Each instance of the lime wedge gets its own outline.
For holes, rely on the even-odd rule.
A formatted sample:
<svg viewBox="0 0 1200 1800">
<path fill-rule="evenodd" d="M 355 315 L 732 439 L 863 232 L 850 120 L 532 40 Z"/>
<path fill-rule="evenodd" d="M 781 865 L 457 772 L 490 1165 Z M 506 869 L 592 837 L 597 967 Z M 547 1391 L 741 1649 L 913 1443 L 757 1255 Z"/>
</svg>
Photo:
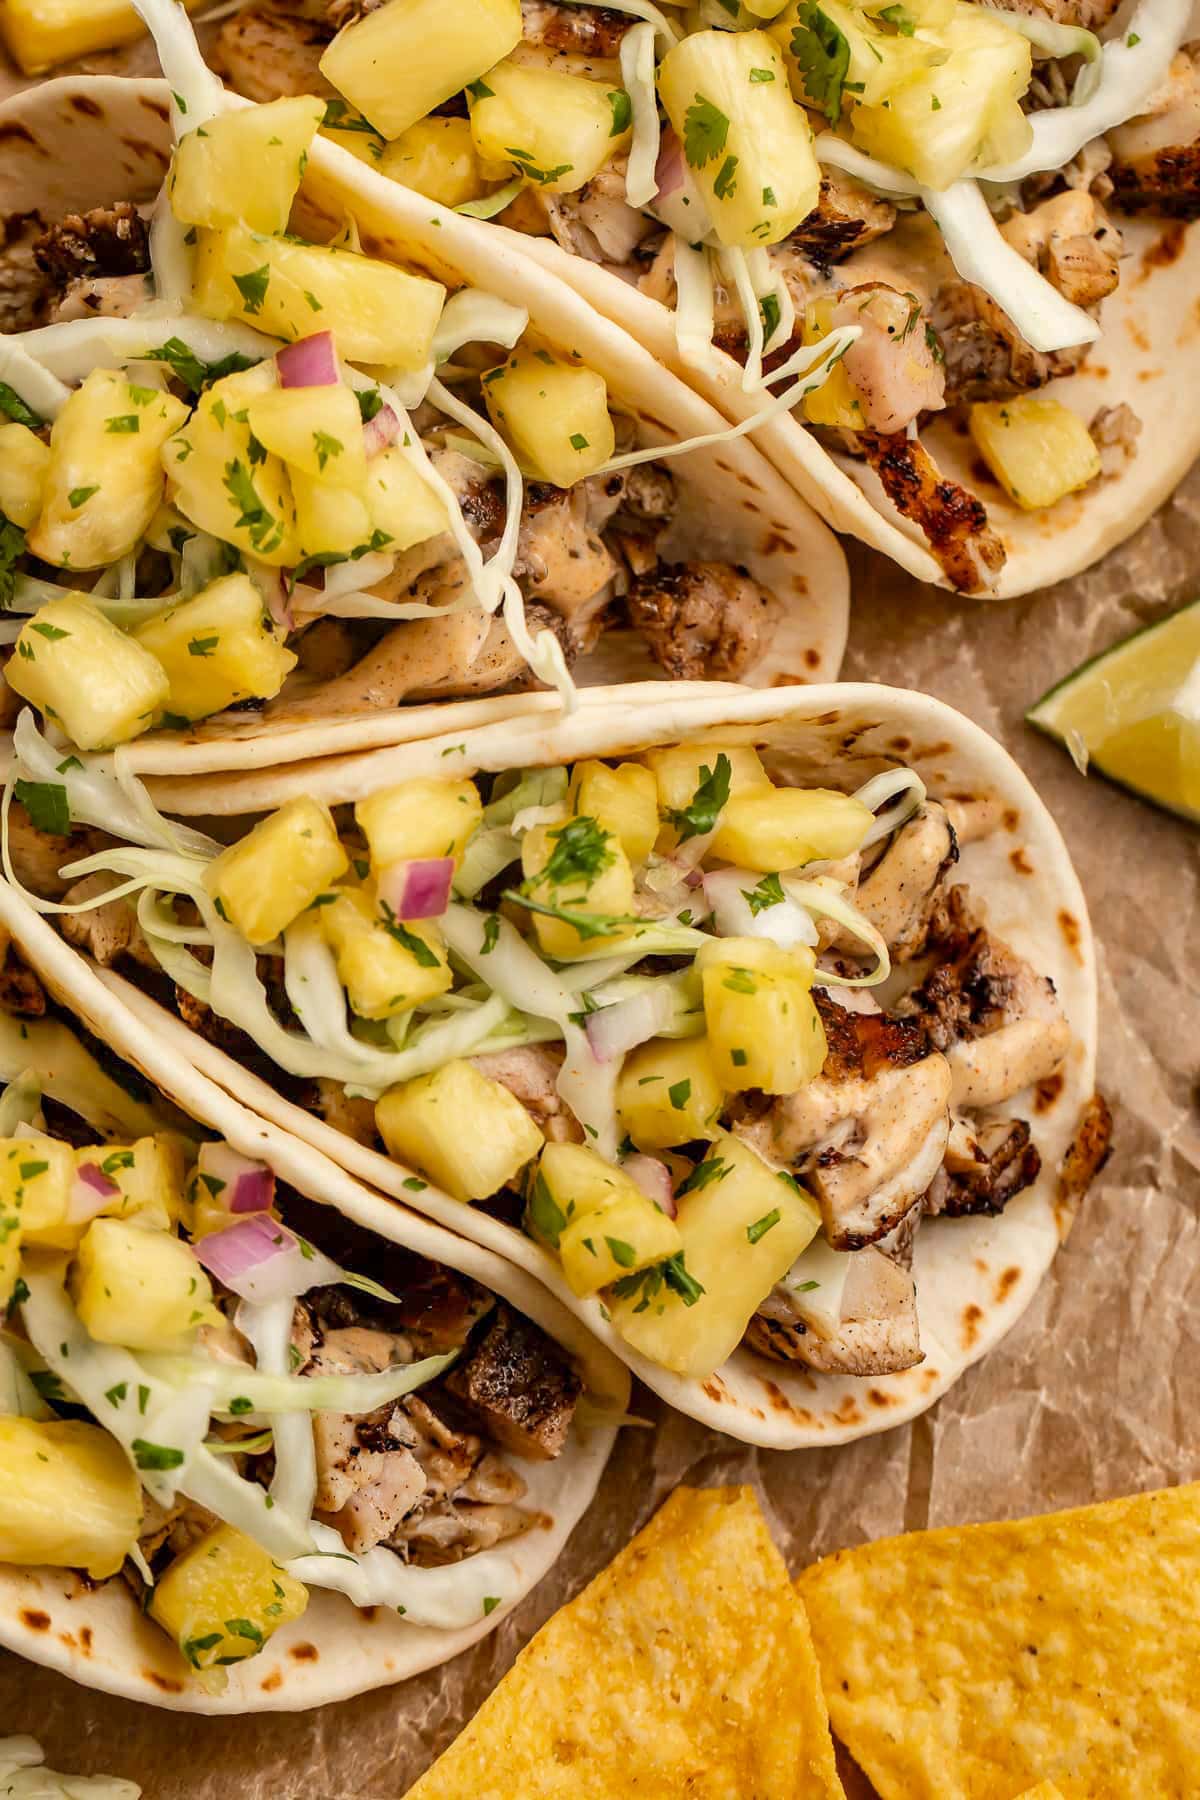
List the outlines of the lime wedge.
<svg viewBox="0 0 1200 1800">
<path fill-rule="evenodd" d="M 1090 768 L 1169 810 L 1200 823 L 1200 600 L 1143 629 L 1089 661 L 1048 691 L 1026 715 L 1029 723 L 1065 746 L 1083 771 Z"/>
</svg>

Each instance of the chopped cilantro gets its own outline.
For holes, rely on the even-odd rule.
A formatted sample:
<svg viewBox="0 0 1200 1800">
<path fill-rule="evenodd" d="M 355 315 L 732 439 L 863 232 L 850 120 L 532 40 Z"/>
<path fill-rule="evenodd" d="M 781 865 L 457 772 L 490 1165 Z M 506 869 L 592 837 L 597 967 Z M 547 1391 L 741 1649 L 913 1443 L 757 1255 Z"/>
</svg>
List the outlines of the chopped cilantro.
<svg viewBox="0 0 1200 1800">
<path fill-rule="evenodd" d="M 139 1438 L 133 1440 L 131 1446 L 136 1464 L 139 1469 L 150 1471 L 164 1471 L 181 1467 L 185 1461 L 183 1451 L 173 1446 L 160 1445 Z"/>
<path fill-rule="evenodd" d="M 769 343 L 779 326 L 781 318 L 781 309 L 778 294 L 770 293 L 759 297 L 759 306 L 764 332 L 764 340 Z"/>
<path fill-rule="evenodd" d="M 195 657 L 209 657 L 220 641 L 218 632 L 208 636 L 192 638 L 187 645 L 189 654 Z"/>
<path fill-rule="evenodd" d="M 775 78 L 775 72 L 767 68 L 756 67 L 750 70 L 749 78 L 750 84 L 759 84 L 773 82 Z"/>
<path fill-rule="evenodd" d="M 694 102 L 685 112 L 684 147 L 686 160 L 692 167 L 702 167 L 724 153 L 730 121 L 713 103 L 697 93 Z"/>
<path fill-rule="evenodd" d="M 9 384 L 0 381 L 0 412 L 6 414 L 9 419 L 37 431 L 45 422 L 21 397 Z"/>
<path fill-rule="evenodd" d="M 608 92 L 606 96 L 612 113 L 612 123 L 609 135 L 613 137 L 620 135 L 628 129 L 632 122 L 632 103 L 630 95 L 623 90 L 617 89 Z"/>
<path fill-rule="evenodd" d="M 116 435 L 132 435 L 140 433 L 140 419 L 137 414 L 111 416 L 108 420 L 105 429 L 107 434 Z"/>
<path fill-rule="evenodd" d="M 761 912 L 783 902 L 785 898 L 779 873 L 770 873 L 762 877 L 756 887 L 750 890 L 740 890 L 742 896 L 748 903 L 752 916 L 756 916 Z"/>
<path fill-rule="evenodd" d="M 668 817 L 678 831 L 681 844 L 693 837 L 705 835 L 714 829 L 721 811 L 729 799 L 732 770 L 729 758 L 722 752 L 717 755 L 713 769 L 701 766 L 699 784 L 687 808 L 669 810 Z"/>
<path fill-rule="evenodd" d="M 60 783 L 36 782 L 18 779 L 14 787 L 15 798 L 23 805 L 35 829 L 50 835 L 63 836 L 71 829 L 70 811 L 66 786 Z"/>
<path fill-rule="evenodd" d="M 678 1189 L 679 1195 L 701 1190 L 712 1183 L 721 1181 L 730 1171 L 730 1166 L 721 1156 L 714 1156 L 706 1159 L 696 1166 Z"/>
<path fill-rule="evenodd" d="M 850 45 L 844 34 L 814 0 L 798 0 L 797 23 L 792 33 L 790 46 L 809 98 L 824 110 L 835 125 L 841 117 L 843 94 L 850 61 Z"/>
<path fill-rule="evenodd" d="M 619 1266 L 625 1268 L 632 1268 L 637 1260 L 637 1253 L 634 1247 L 625 1241 L 606 1236 L 605 1242 L 615 1263 Z"/>
<path fill-rule="evenodd" d="M 725 159 L 714 181 L 713 195 L 719 200 L 730 198 L 735 194 L 737 185 L 736 174 L 739 158 L 731 153 Z"/>
<path fill-rule="evenodd" d="M 204 363 L 181 338 L 171 337 L 160 348 L 146 351 L 142 360 L 167 363 L 178 380 L 192 391 L 198 392 L 226 376 L 255 366 L 255 359 L 235 351 L 216 362 Z"/>
<path fill-rule="evenodd" d="M 319 470 L 323 473 L 329 460 L 342 454 L 344 450 L 344 445 L 341 440 L 321 430 L 313 431 L 313 442 L 319 465 Z"/>
<path fill-rule="evenodd" d="M 748 1241 L 752 1246 L 757 1244 L 763 1237 L 779 1223 L 782 1216 L 780 1209 L 776 1208 L 746 1227 L 746 1236 Z"/>
<path fill-rule="evenodd" d="M 668 1087 L 668 1095 L 672 1109 L 681 1111 L 685 1108 L 691 1096 L 691 1082 L 688 1077 Z"/>
<path fill-rule="evenodd" d="M 68 502 L 70 507 L 75 510 L 79 509 L 92 497 L 99 491 L 99 484 L 72 489 L 68 495 Z"/>
<path fill-rule="evenodd" d="M 0 608 L 8 607 L 14 595 L 16 580 L 16 566 L 26 547 L 25 533 L 0 512 Z"/>
<path fill-rule="evenodd" d="M 357 390 L 355 395 L 363 424 L 368 423 L 377 416 L 384 406 L 383 398 L 378 389 Z"/>
<path fill-rule="evenodd" d="M 441 964 L 436 952 L 424 940 L 398 920 L 393 910 L 385 900 L 381 904 L 385 919 L 384 930 L 413 956 L 418 965 L 424 968 L 439 968 Z"/>
<path fill-rule="evenodd" d="M 244 275 L 234 275 L 233 280 L 242 298 L 245 311 L 254 316 L 260 312 L 268 290 L 271 272 L 269 264 L 264 264 L 257 269 Z"/>
<path fill-rule="evenodd" d="M 500 920 L 497 914 L 493 913 L 488 915 L 485 921 L 481 951 L 482 956 L 490 954 L 494 949 L 499 937 Z"/>
</svg>

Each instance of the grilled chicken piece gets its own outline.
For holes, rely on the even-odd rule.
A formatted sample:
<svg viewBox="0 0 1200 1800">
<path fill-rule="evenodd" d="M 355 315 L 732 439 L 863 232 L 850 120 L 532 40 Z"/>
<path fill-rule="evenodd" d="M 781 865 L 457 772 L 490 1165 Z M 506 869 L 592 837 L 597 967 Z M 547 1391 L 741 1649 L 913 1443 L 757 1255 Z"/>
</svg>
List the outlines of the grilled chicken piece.
<svg viewBox="0 0 1200 1800">
<path fill-rule="evenodd" d="M 869 462 L 891 502 L 903 516 L 918 525 L 949 582 L 961 592 L 974 593 L 989 591 L 1007 558 L 1003 543 L 989 525 L 984 505 L 964 487 L 941 475 L 933 459 L 916 438 L 867 432 L 848 435 L 852 448 Z"/>
<path fill-rule="evenodd" d="M 423 1500 L 387 1541 L 419 1564 L 447 1564 L 519 1534 L 533 1525 L 536 1516 L 518 1505 L 527 1492 L 525 1481 L 496 1455 L 485 1451 L 481 1438 L 449 1426 L 418 1394 L 407 1398 L 391 1417 L 390 1430 L 404 1435 L 426 1478 Z"/>
<path fill-rule="evenodd" d="M 929 1052 L 923 1033 L 915 1021 L 849 1011 L 818 990 L 814 994 L 826 1031 L 830 1051 L 820 1076 L 795 1093 L 773 1099 L 763 1117 L 733 1126 L 769 1163 L 793 1169 L 817 1199 L 827 1240 L 837 1250 L 857 1250 L 892 1231 L 927 1190 L 942 1162 L 948 1136 L 951 1075 L 945 1057 Z"/>
<path fill-rule="evenodd" d="M 133 904 L 125 897 L 97 906 L 86 912 L 62 914 L 58 928 L 65 939 L 91 956 L 101 967 L 108 968 L 127 958 L 149 969 L 158 970 L 160 966 L 147 943 Z M 68 907 L 92 899 L 119 885 L 119 878 L 104 872 L 97 872 L 82 879 L 67 890 L 63 897 Z M 54 890 L 43 887 L 35 891 L 48 894 Z"/>
<path fill-rule="evenodd" d="M 15 219 L 0 222 L 0 333 L 14 333 L 34 328 L 45 322 L 46 280 L 34 259 L 33 241 L 24 222 Z"/>
<path fill-rule="evenodd" d="M 1014 0 L 1013 10 L 1034 18 L 1047 18 L 1056 23 L 1083 27 L 1097 32 L 1118 10 L 1121 0 Z"/>
<path fill-rule="evenodd" d="M 525 44 L 540 46 L 554 51 L 594 58 L 610 59 L 618 57 L 623 38 L 635 21 L 629 14 L 602 6 L 586 5 L 556 5 L 550 0 L 522 0 L 523 40 Z"/>
<path fill-rule="evenodd" d="M 46 231 L 34 246 L 35 261 L 60 299 L 77 281 L 145 275 L 150 273 L 149 228 L 132 202 L 119 201 L 110 207 L 95 208 L 83 214 L 71 213 Z"/>
<path fill-rule="evenodd" d="M 1060 1191 L 1063 1199 L 1074 1200 L 1082 1197 L 1111 1154 L 1113 1122 L 1111 1111 L 1103 1096 L 1096 1092 L 1086 1104 L 1074 1137 L 1060 1167 Z"/>
<path fill-rule="evenodd" d="M 780 609 L 777 600 L 741 567 L 713 561 L 664 565 L 634 579 L 625 602 L 631 626 L 645 637 L 655 659 L 671 679 L 739 679 L 763 656 Z"/>
<path fill-rule="evenodd" d="M 550 1460 L 558 1456 L 565 1445 L 581 1389 L 578 1377 L 546 1334 L 505 1305 L 498 1305 L 489 1328 L 464 1361 L 452 1368 L 444 1386 L 465 1407 L 478 1427 L 503 1448 L 532 1460 Z"/>
<path fill-rule="evenodd" d="M 778 1297 L 785 1291 L 777 1288 L 772 1297 L 772 1317 L 759 1312 L 750 1322 L 745 1341 L 752 1348 L 778 1361 L 799 1361 L 818 1371 L 869 1377 L 901 1371 L 922 1362 L 914 1280 L 910 1271 L 872 1246 L 856 1253 L 844 1289 L 840 1327 L 834 1337 L 822 1338 L 796 1316 L 790 1321 L 779 1315 Z"/>
<path fill-rule="evenodd" d="M 556 1084 L 565 1054 L 558 1046 L 544 1044 L 523 1046 L 476 1056 L 470 1059 L 481 1073 L 501 1083 L 521 1102 L 539 1128 L 550 1141 L 584 1142 L 582 1127 L 562 1101 Z"/>
<path fill-rule="evenodd" d="M 828 170 L 822 174 L 818 204 L 788 236 L 787 244 L 801 251 L 819 268 L 827 268 L 892 229 L 896 219 L 896 209 L 888 202 L 877 197 L 851 177 L 838 171 Z"/>
<path fill-rule="evenodd" d="M 1092 417 L 1088 429 L 1100 453 L 1101 463 L 1101 481 L 1117 476 L 1137 453 L 1137 441 L 1142 431 L 1142 422 L 1130 407 L 1123 402 L 1113 407 L 1101 407 Z"/>
<path fill-rule="evenodd" d="M 6 1011 L 25 1017 L 39 1017 L 44 1015 L 47 1004 L 45 992 L 37 975 L 24 961 L 21 953 L 5 929 L 0 926 L 0 1006 Z"/>
<path fill-rule="evenodd" d="M 1119 259 L 1122 252 L 1121 235 L 1108 220 L 1099 201 L 1085 189 L 1069 188 L 1026 212 L 1015 212 L 1001 228 L 1003 237 L 1028 261 L 1035 266 L 1066 299 L 1083 308 L 1095 306 L 1115 290 L 1119 281 Z"/>
<path fill-rule="evenodd" d="M 895 961 L 906 961 L 919 954 L 924 945 L 929 918 L 947 872 L 959 861 L 958 843 L 945 808 L 935 801 L 928 801 L 888 839 L 882 856 L 860 881 L 854 899 L 857 907 L 884 938 Z M 835 940 L 835 946 L 845 952 L 862 946 L 844 929 Z"/>
<path fill-rule="evenodd" d="M 543 603 L 564 619 L 575 647 L 581 652 L 592 648 L 603 627 L 604 615 L 611 598 L 618 565 L 588 518 L 596 503 L 587 483 L 565 490 L 543 483 L 529 482 L 526 487 L 514 573 L 528 599 Z"/>
<path fill-rule="evenodd" d="M 472 609 L 406 621 L 392 628 L 345 672 L 332 679 L 294 684 L 280 698 L 264 707 L 264 717 L 337 717 L 360 712 L 388 710 L 408 699 L 478 695 L 504 689 L 525 673 L 526 666 L 502 621 Z M 448 599 L 453 590 L 447 587 L 441 591 Z"/>
<path fill-rule="evenodd" d="M 374 1103 L 368 1099 L 348 1096 L 343 1083 L 319 1076 L 312 1084 L 308 1097 L 309 1109 L 325 1122 L 355 1142 L 366 1147 L 374 1147 L 378 1138 L 374 1116 Z"/>
<path fill-rule="evenodd" d="M 856 392 L 865 425 L 872 431 L 888 434 L 902 432 L 924 412 L 941 409 L 944 404 L 944 375 L 936 340 L 930 340 L 921 303 L 914 295 L 901 293 L 883 283 L 871 282 L 842 291 L 831 314 L 830 327 L 857 326 L 862 334 L 843 357 L 843 367 Z"/>
<path fill-rule="evenodd" d="M 103 840 L 100 834 L 86 827 L 75 826 L 66 834 L 52 834 L 35 827 L 21 803 L 15 800 L 10 805 L 8 823 L 8 843 L 15 874 L 22 885 L 47 898 L 58 899 L 67 892 L 71 882 L 60 874 L 60 869 L 100 848 Z"/>
<path fill-rule="evenodd" d="M 956 885 L 936 907 L 930 923 L 928 942 L 936 962 L 920 987 L 901 1001 L 900 1012 L 922 1020 L 931 1040 L 945 1056 L 953 1076 L 952 1103 L 957 1108 L 980 1109 L 998 1105 L 1021 1090 L 1047 1078 L 1059 1067 L 1070 1046 L 1071 1034 L 1051 982 L 986 929 L 965 888 Z"/>
<path fill-rule="evenodd" d="M 279 98 L 310 94 L 332 96 L 334 89 L 320 72 L 319 61 L 334 33 L 324 2 L 312 8 L 282 0 L 269 2 L 236 12 L 222 27 L 212 54 L 215 68 L 236 91 L 257 102 L 268 102 Z"/>
<path fill-rule="evenodd" d="M 955 1217 L 979 1214 L 994 1215 L 1002 1212 L 1009 1200 L 1036 1181 L 1041 1169 L 1041 1156 L 1032 1141 L 1028 1122 L 1017 1119 L 989 1120 L 977 1125 L 957 1115 L 953 1119 L 944 1162 L 923 1200 L 923 1210 L 929 1215 Z"/>
<path fill-rule="evenodd" d="M 1175 53 L 1166 80 L 1152 97 L 1146 113 L 1113 130 L 1107 138 L 1113 159 L 1108 172 L 1114 188 L 1114 204 L 1129 212 L 1145 211 L 1187 219 L 1200 217 L 1200 44 L 1193 43 Z"/>
<path fill-rule="evenodd" d="M 547 194 L 531 188 L 529 197 L 543 210 L 552 235 L 562 248 L 593 261 L 622 267 L 629 263 L 638 247 L 658 227 L 653 219 L 629 204 L 625 196 L 626 157 L 614 157 L 584 186 L 572 194 Z M 588 9 L 573 7 L 566 9 L 577 13 Z"/>
</svg>

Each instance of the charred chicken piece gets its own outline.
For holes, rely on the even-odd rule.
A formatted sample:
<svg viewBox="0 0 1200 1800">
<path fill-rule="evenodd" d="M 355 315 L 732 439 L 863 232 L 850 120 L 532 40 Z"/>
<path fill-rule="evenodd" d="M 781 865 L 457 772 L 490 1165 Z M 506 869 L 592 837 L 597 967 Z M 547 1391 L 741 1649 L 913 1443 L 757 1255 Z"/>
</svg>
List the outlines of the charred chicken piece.
<svg viewBox="0 0 1200 1800">
<path fill-rule="evenodd" d="M 1164 83 L 1152 97 L 1146 113 L 1113 130 L 1107 138 L 1113 159 L 1108 172 L 1114 188 L 1114 204 L 1128 212 L 1149 212 L 1185 219 L 1200 217 L 1200 44 L 1193 43 L 1176 52 Z"/>
<path fill-rule="evenodd" d="M 4 929 L 0 926 L 0 1008 L 21 1017 L 40 1017 L 45 1014 L 47 1007 L 46 995 L 38 975 L 25 962 L 20 951 Z"/>
<path fill-rule="evenodd" d="M 503 1448 L 531 1460 L 550 1460 L 562 1453 L 581 1390 L 579 1378 L 545 1333 L 504 1305 L 499 1305 L 484 1333 L 465 1359 L 451 1370 L 444 1385 L 467 1412 L 473 1423 Z"/>
<path fill-rule="evenodd" d="M 585 482 L 565 490 L 545 483 L 530 482 L 526 488 L 514 573 L 528 599 L 542 603 L 562 618 L 568 628 L 570 641 L 579 652 L 592 648 L 601 631 L 619 566 L 590 521 L 596 500 Z"/>
<path fill-rule="evenodd" d="M 295 0 L 267 0 L 234 13 L 222 26 L 213 53 L 214 67 L 237 92 L 256 102 L 269 102 L 279 98 L 311 94 L 327 96 L 335 91 L 319 70 L 320 58 L 338 28 L 328 15 L 335 0 L 320 0 L 310 6 Z"/>
<path fill-rule="evenodd" d="M 480 1072 L 504 1085 L 521 1103 L 548 1140 L 583 1142 L 583 1129 L 559 1096 L 557 1078 L 564 1059 L 564 1051 L 554 1044 L 522 1046 L 475 1056 L 471 1060 Z"/>
<path fill-rule="evenodd" d="M 915 1366 L 924 1360 L 919 1337 L 915 1284 L 911 1271 L 873 1247 L 857 1252 L 846 1281 L 839 1328 L 832 1337 L 821 1337 L 794 1313 L 789 1319 L 783 1290 L 777 1288 L 771 1298 L 771 1315 L 761 1312 L 752 1319 L 745 1338 L 748 1346 L 777 1361 L 799 1361 L 818 1371 L 863 1377 L 893 1373 Z"/>
<path fill-rule="evenodd" d="M 1050 1076 L 1058 1067 L 1069 1050 L 1071 1035 L 1051 982 L 987 930 L 964 887 L 956 886 L 938 903 L 930 922 L 927 944 L 935 963 L 922 984 L 902 1001 L 900 1011 L 923 1022 L 932 1043 L 944 1054 L 953 1076 L 952 1100 L 955 1107 L 977 1109 L 997 1106 L 1021 1090 Z"/>
<path fill-rule="evenodd" d="M 945 383 L 940 350 L 927 330 L 927 321 L 919 298 L 874 281 L 842 291 L 830 316 L 830 327 L 856 326 L 861 334 L 846 352 L 842 364 L 855 392 L 866 428 L 885 435 L 902 432 L 923 413 L 943 408 Z"/>
<path fill-rule="evenodd" d="M 33 258 L 46 283 L 42 304 L 46 316 L 58 321 L 95 314 L 127 316 L 148 298 L 150 263 L 148 227 L 135 206 L 129 201 L 119 201 L 110 207 L 97 208 L 83 214 L 69 214 L 45 232 L 33 245 Z"/>
<path fill-rule="evenodd" d="M 554 4 L 552 0 L 522 0 L 523 42 L 556 51 L 586 57 L 609 59 L 619 56 L 621 43 L 634 21 L 628 14 L 603 6 Z"/>
<path fill-rule="evenodd" d="M 734 1129 L 769 1162 L 792 1169 L 810 1190 L 820 1206 L 826 1239 L 835 1249 L 853 1251 L 879 1240 L 897 1226 L 928 1188 L 942 1162 L 948 1136 L 951 1072 L 944 1056 L 930 1050 L 919 1024 L 887 1015 L 850 1012 L 817 989 L 813 992 L 826 1030 L 829 1052 L 822 1073 L 798 1092 L 773 1099 L 762 1117 L 735 1122 Z"/>
<path fill-rule="evenodd" d="M 889 500 L 903 516 L 917 524 L 951 585 L 962 592 L 976 593 L 991 590 L 1007 558 L 1003 544 L 990 525 L 983 504 L 965 488 L 941 474 L 925 447 L 903 434 L 888 435 L 866 432 L 851 435 L 851 447 L 871 464 Z"/>
<path fill-rule="evenodd" d="M 919 954 L 924 946 L 929 919 L 947 873 L 959 861 L 958 840 L 944 806 L 929 800 L 887 840 L 883 853 L 859 882 L 854 903 L 885 940 L 895 962 L 906 961 Z M 841 932 L 834 945 L 845 952 L 857 946 L 849 932 Z"/>
<path fill-rule="evenodd" d="M 1098 32 L 1118 9 L 1121 0 L 1015 0 L 1013 10 L 1034 18 L 1047 18 L 1058 24 L 1078 26 Z"/>
<path fill-rule="evenodd" d="M 818 203 L 789 236 L 787 243 L 803 252 L 818 269 L 825 269 L 892 229 L 896 218 L 896 209 L 888 202 L 877 197 L 851 177 L 836 171 L 822 173 Z"/>
<path fill-rule="evenodd" d="M 741 567 L 713 561 L 664 565 L 634 579 L 625 602 L 631 626 L 645 637 L 655 659 L 671 679 L 738 679 L 760 659 L 779 611 L 778 601 Z"/>
<path fill-rule="evenodd" d="M 108 968 L 127 959 L 156 972 L 160 967 L 147 943 L 134 906 L 127 898 L 120 898 L 79 913 L 64 913 L 58 926 L 64 938 L 90 956 L 101 967 Z M 98 871 L 80 880 L 65 892 L 64 901 L 69 906 L 92 900 L 119 884 L 118 878 Z M 37 891 L 48 893 L 54 890 L 44 887 Z"/>
<path fill-rule="evenodd" d="M 1026 1121 L 1015 1119 L 989 1120 L 976 1125 L 957 1115 L 953 1120 L 944 1163 L 923 1200 L 923 1211 L 932 1216 L 998 1215 L 1015 1195 L 1034 1184 L 1041 1170 L 1041 1159 Z"/>
</svg>

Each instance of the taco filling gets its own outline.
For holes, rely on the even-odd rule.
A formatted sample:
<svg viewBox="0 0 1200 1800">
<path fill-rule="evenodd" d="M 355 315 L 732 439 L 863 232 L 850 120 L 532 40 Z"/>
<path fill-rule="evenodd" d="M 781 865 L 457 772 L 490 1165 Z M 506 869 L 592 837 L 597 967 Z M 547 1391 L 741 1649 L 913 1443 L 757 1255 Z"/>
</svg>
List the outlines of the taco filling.
<svg viewBox="0 0 1200 1800">
<path fill-rule="evenodd" d="M 81 1570 L 95 1582 L 122 1577 L 205 1683 L 263 1649 L 274 1632 L 305 1612 L 310 1587 L 328 1587 L 436 1630 L 469 1625 L 515 1598 L 515 1575 L 486 1552 L 548 1522 L 527 1475 L 564 1451 L 582 1389 L 576 1370 L 543 1330 L 471 1278 L 367 1232 L 279 1181 L 271 1168 L 210 1137 L 164 1102 L 133 1097 L 130 1072 L 53 1012 L 40 990 L 19 1015 L 0 1014 L 0 1056 L 10 1080 L 0 1095 L 0 1464 L 7 1499 L 0 1525 L 0 1562 Z"/>
<path fill-rule="evenodd" d="M 611 405 L 604 376 L 531 330 L 525 309 L 467 286 L 450 295 L 440 282 L 365 253 L 350 221 L 334 244 L 309 242 L 287 229 L 326 103 L 303 98 L 196 119 L 203 92 L 175 110 L 183 133 L 164 189 L 152 208 L 125 201 L 64 217 L 7 253 L 6 335 L 0 342 L 0 637 L 5 656 L 7 724 L 27 699 L 81 750 L 108 748 L 158 728 L 182 732 L 231 709 L 260 714 L 264 724 L 368 716 L 409 701 L 554 685 L 570 700 L 573 664 L 615 628 L 634 635 L 670 677 L 743 678 L 762 665 L 782 620 L 782 603 L 738 562 L 696 556 L 696 501 L 688 518 L 668 458 L 698 441 L 639 448 L 639 421 Z"/>
<path fill-rule="evenodd" d="M 1128 17 L 1109 0 L 1029 0 L 1008 10 L 951 0 L 885 5 L 834 0 L 707 0 L 688 18 L 637 0 L 607 6 L 480 0 L 461 14 L 454 50 L 440 60 L 411 54 L 425 11 L 407 4 L 259 0 L 223 23 L 216 62 L 235 89 L 262 99 L 303 92 L 329 95 L 324 129 L 385 174 L 449 205 L 466 204 L 522 232 L 552 237 L 569 253 L 608 266 L 674 311 L 680 360 L 707 370 L 714 345 L 741 361 L 747 391 L 781 381 L 799 350 L 843 326 L 858 334 L 829 382 L 800 402 L 800 415 L 832 450 L 870 465 L 887 500 L 920 530 L 952 586 L 985 592 L 997 579 L 1006 551 L 977 494 L 941 473 L 920 432 L 943 417 L 970 434 L 989 475 L 1019 507 L 1038 511 L 1118 471 L 1137 451 L 1141 421 L 1124 402 L 1083 419 L 1055 396 L 1053 383 L 1080 368 L 1101 331 L 1101 305 L 1122 279 L 1121 213 L 1191 219 L 1200 211 L 1196 45 L 1181 47 L 1189 24 L 1186 0 L 1143 0 Z"/>
<path fill-rule="evenodd" d="M 862 1377 L 906 1369 L 922 1361 L 911 1256 L 915 1232 L 953 1232 L 956 1218 L 1001 1212 L 1039 1176 L 1040 1159 L 1032 1111 L 1040 1083 L 1052 1089 L 1075 1040 L 1051 983 L 989 928 L 986 898 L 954 877 L 960 845 L 1002 828 L 998 804 L 930 798 L 917 774 L 903 767 L 874 776 L 855 792 L 777 784 L 754 748 L 718 741 L 661 747 L 615 764 L 600 760 L 465 779 L 410 778 L 333 812 L 310 797 L 293 798 L 224 845 L 157 815 L 144 792 L 90 764 L 60 774 L 27 718 L 19 725 L 20 793 L 40 807 L 49 780 L 62 806 L 54 852 L 13 801 L 8 812 L 10 867 L 72 943 L 131 978 L 198 1032 L 358 1143 L 381 1149 L 412 1173 L 403 1186 L 419 1194 L 426 1184 L 521 1228 L 553 1259 L 576 1297 L 595 1297 L 629 1345 L 663 1368 L 705 1379 L 743 1342 L 764 1355 Z"/>
</svg>

